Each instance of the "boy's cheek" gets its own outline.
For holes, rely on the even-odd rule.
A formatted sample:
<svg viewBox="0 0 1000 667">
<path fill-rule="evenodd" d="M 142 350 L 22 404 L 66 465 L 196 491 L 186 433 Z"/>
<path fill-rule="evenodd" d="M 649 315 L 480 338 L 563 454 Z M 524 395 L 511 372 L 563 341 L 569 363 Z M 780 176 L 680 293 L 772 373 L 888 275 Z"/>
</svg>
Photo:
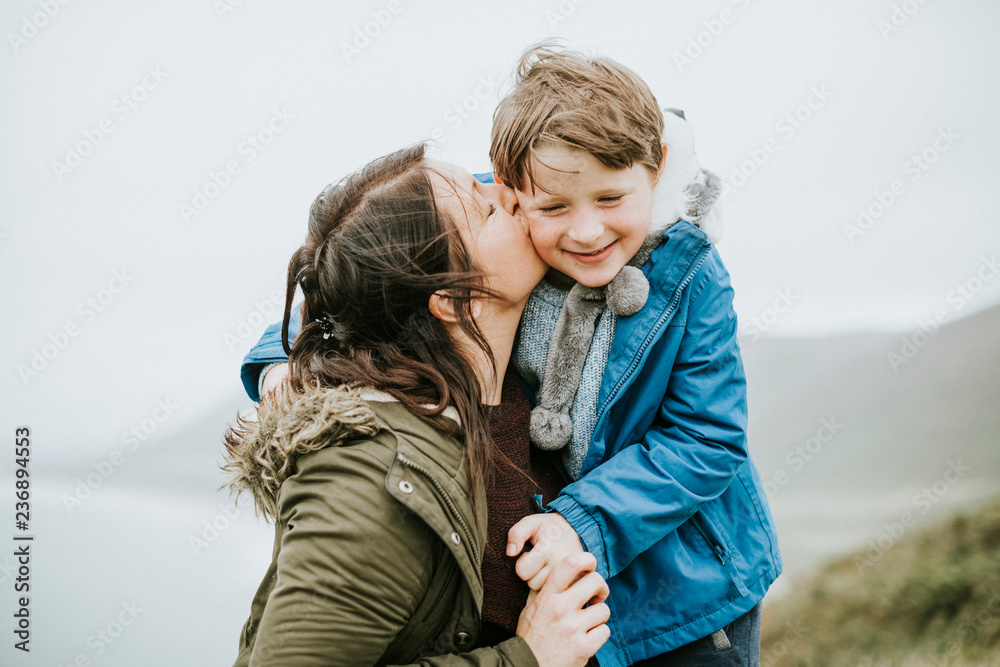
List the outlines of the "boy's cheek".
<svg viewBox="0 0 1000 667">
<path fill-rule="evenodd" d="M 519 208 L 515 215 L 515 219 L 520 223 L 522 227 L 524 232 L 530 236 L 532 228 L 529 220 L 529 216 L 525 213 L 523 208 Z"/>
<path fill-rule="evenodd" d="M 524 213 L 522 220 L 526 230 L 532 241 L 536 246 L 543 242 L 547 235 L 544 223 L 537 214 Z"/>
<path fill-rule="evenodd" d="M 537 253 L 547 264 L 552 265 L 554 249 L 557 243 L 557 238 L 553 238 L 552 231 L 543 224 L 532 224 L 532 220 L 526 216 L 529 238 Z"/>
</svg>

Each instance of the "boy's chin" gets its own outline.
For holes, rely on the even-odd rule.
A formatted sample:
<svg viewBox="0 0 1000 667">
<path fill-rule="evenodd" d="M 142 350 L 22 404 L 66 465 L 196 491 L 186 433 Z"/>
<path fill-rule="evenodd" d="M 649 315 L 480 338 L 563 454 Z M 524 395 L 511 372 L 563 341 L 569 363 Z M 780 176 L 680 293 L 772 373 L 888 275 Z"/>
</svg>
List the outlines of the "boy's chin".
<svg viewBox="0 0 1000 667">
<path fill-rule="evenodd" d="M 609 284 L 622 268 L 618 266 L 618 270 L 613 270 L 609 268 L 608 270 L 581 271 L 577 269 L 567 271 L 559 270 L 574 281 L 586 287 L 595 288 L 603 287 Z"/>
</svg>

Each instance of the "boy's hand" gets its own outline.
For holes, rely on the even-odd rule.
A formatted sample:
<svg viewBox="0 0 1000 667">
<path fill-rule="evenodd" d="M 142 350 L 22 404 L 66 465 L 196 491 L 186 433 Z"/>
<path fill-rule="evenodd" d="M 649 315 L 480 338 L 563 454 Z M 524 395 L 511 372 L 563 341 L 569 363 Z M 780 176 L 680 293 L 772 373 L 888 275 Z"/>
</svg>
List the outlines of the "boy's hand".
<svg viewBox="0 0 1000 667">
<path fill-rule="evenodd" d="M 532 542 L 532 549 L 519 557 L 515 567 L 516 574 L 528 584 L 531 589 L 536 591 L 541 589 L 555 564 L 572 554 L 583 553 L 584 549 L 577 534 L 567 521 L 557 512 L 532 515 L 524 518 L 513 526 L 508 533 L 507 556 L 515 556 L 522 552 L 526 542 Z"/>
<path fill-rule="evenodd" d="M 261 386 L 261 396 L 274 393 L 285 384 L 284 383 L 290 372 L 289 363 L 285 362 L 272 367 L 265 376 Z"/>
</svg>

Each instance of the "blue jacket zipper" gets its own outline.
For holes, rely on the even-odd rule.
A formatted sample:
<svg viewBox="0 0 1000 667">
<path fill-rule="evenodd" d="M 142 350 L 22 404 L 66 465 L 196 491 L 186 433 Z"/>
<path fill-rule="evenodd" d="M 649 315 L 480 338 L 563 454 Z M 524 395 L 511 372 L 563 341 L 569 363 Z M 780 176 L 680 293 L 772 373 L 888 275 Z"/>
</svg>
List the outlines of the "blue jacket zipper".
<svg viewBox="0 0 1000 667">
<path fill-rule="evenodd" d="M 594 435 L 599 434 L 608 411 L 617 399 L 623 387 L 635 372 L 637 368 L 645 350 L 656 337 L 657 333 L 677 306 L 684 288 L 689 284 L 707 257 L 709 247 L 705 246 L 699 252 L 696 263 L 676 289 L 670 303 L 664 312 L 644 340 L 642 345 L 634 357 L 626 371 L 618 381 L 599 411 L 598 421 L 594 429 Z M 606 461 L 607 448 L 605 448 L 605 459 Z"/>
</svg>

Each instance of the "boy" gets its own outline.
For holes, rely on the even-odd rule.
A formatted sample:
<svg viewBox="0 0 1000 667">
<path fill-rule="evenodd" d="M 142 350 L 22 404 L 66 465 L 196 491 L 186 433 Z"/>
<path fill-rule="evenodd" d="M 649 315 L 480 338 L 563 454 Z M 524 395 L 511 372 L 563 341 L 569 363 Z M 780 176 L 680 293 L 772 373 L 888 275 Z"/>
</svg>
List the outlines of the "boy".
<svg viewBox="0 0 1000 667">
<path fill-rule="evenodd" d="M 654 217 L 654 189 L 663 174 L 669 146 L 662 142 L 663 116 L 650 89 L 637 75 L 614 61 L 543 47 L 529 50 L 521 59 L 514 88 L 501 102 L 494 117 L 491 151 L 496 180 L 515 188 L 536 251 L 559 275 L 536 289 L 525 310 L 514 366 L 542 399 L 549 384 L 566 385 L 567 368 L 559 357 L 585 356 L 578 382 L 555 404 L 567 414 L 570 433 L 553 422 L 552 410 L 536 410 L 532 422 L 534 444 L 561 449 L 564 467 L 573 480 L 546 509 L 548 513 L 528 517 L 511 529 L 507 554 L 515 557 L 529 540 L 535 547 L 518 558 L 517 573 L 537 591 L 553 562 L 582 547 L 594 554 L 611 590 L 612 638 L 596 655 L 601 665 L 734 664 L 757 664 L 759 649 L 759 602 L 782 568 L 776 537 L 759 477 L 747 451 L 745 386 L 728 275 L 708 237 L 689 222 Z M 639 311 L 618 317 L 608 307 L 577 313 L 582 303 L 601 299 L 594 290 L 612 283 L 646 244 L 655 246 L 648 261 L 639 262 L 650 287 Z M 568 292 L 554 285 L 560 274 L 576 284 Z"/>
</svg>

